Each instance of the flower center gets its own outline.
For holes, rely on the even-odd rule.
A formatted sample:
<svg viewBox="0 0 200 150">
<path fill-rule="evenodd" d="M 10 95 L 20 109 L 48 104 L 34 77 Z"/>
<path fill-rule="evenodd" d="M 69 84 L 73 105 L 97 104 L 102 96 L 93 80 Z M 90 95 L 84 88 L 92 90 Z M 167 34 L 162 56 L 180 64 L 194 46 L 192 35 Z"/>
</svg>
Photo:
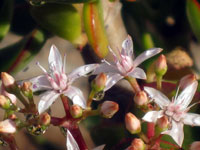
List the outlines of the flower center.
<svg viewBox="0 0 200 150">
<path fill-rule="evenodd" d="M 184 113 L 184 111 L 182 111 L 180 105 L 174 105 L 172 102 L 170 105 L 166 107 L 165 114 L 172 119 L 176 121 L 180 121 Z"/>
<path fill-rule="evenodd" d="M 116 63 L 118 64 L 116 64 L 119 71 L 124 75 L 125 75 L 131 71 L 132 71 L 134 67 L 133 66 L 133 62 L 131 58 L 130 57 L 121 55 L 120 60 Z"/>
</svg>

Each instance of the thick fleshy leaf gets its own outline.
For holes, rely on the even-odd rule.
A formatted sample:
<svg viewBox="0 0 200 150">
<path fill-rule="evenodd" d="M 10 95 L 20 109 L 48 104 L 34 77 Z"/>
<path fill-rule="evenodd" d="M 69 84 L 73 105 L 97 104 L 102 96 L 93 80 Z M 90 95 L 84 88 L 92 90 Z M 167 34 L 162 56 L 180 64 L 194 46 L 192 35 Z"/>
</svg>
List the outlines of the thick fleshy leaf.
<svg viewBox="0 0 200 150">
<path fill-rule="evenodd" d="M 67 131 L 66 144 L 67 150 L 80 150 L 78 145 L 76 141 L 68 129 Z"/>
<path fill-rule="evenodd" d="M 174 104 L 176 105 L 180 105 L 183 110 L 186 109 L 191 102 L 197 89 L 198 83 L 199 82 L 195 81 L 193 83 L 185 88 L 177 98 L 176 100 L 175 98 Z"/>
<path fill-rule="evenodd" d="M 38 76 L 29 80 L 31 83 L 32 81 L 32 88 L 33 92 L 44 90 L 48 90 L 52 89 L 52 85 L 51 87 L 49 80 L 48 82 L 46 75 L 41 75 L 39 76 Z"/>
<path fill-rule="evenodd" d="M 50 69 L 59 71 L 61 74 L 62 70 L 63 64 L 62 62 L 62 58 L 61 55 L 59 51 L 55 45 L 52 45 L 50 49 L 50 51 L 48 59 Z"/>
<path fill-rule="evenodd" d="M 195 126 L 200 126 L 200 115 L 199 114 L 191 113 L 186 113 L 183 119 L 183 123 L 188 125 Z"/>
<path fill-rule="evenodd" d="M 72 100 L 73 104 L 76 104 L 82 107 L 82 108 L 86 108 L 86 101 L 84 97 L 82 92 L 78 88 L 72 86 L 68 87 L 68 89 L 66 91 L 65 90 L 63 94 L 68 97 Z"/>
<path fill-rule="evenodd" d="M 16 127 L 15 123 L 11 120 L 10 119 L 6 119 L 6 120 L 0 122 L 0 133 L 15 133 L 16 131 Z"/>
<path fill-rule="evenodd" d="M 137 57 L 136 58 L 134 61 L 134 65 L 135 67 L 142 63 L 143 62 L 151 57 L 152 57 L 161 52 L 163 50 L 160 48 L 153 48 L 145 51 Z"/>
<path fill-rule="evenodd" d="M 106 84 L 104 91 L 106 91 L 116 84 L 117 82 L 123 78 L 124 77 L 119 74 L 111 74 L 111 73 L 107 75 L 107 79 Z"/>
<path fill-rule="evenodd" d="M 104 144 L 102 145 L 101 145 L 97 147 L 96 147 L 93 149 L 91 150 L 103 150 L 105 146 L 105 144 Z"/>
<path fill-rule="evenodd" d="M 123 41 L 122 45 L 122 49 L 121 53 L 122 55 L 131 56 L 132 58 L 133 54 L 133 44 L 131 36 L 127 35 L 129 36 Z"/>
<path fill-rule="evenodd" d="M 106 63 L 101 63 L 95 70 L 93 73 L 94 74 L 99 74 L 103 72 L 104 73 L 120 73 L 114 64 L 115 63 L 110 63 L 110 65 Z"/>
<path fill-rule="evenodd" d="M 61 94 L 54 92 L 56 91 L 51 91 L 53 90 L 49 91 L 48 91 L 41 95 L 41 96 L 38 106 L 38 111 L 40 115 L 42 113 L 49 108 L 52 104 L 59 96 Z"/>
<path fill-rule="evenodd" d="M 128 77 L 129 76 L 139 79 L 146 79 L 146 75 L 143 69 L 137 67 L 135 68 L 134 69 L 132 72 L 128 73 Z"/>
<path fill-rule="evenodd" d="M 167 134 L 171 136 L 177 144 L 181 147 L 184 139 L 183 124 L 182 122 L 176 122 L 172 120 L 172 126 L 171 124 L 172 128 L 166 131 L 162 132 L 162 134 Z"/>
<path fill-rule="evenodd" d="M 153 88 L 149 87 L 144 87 L 144 89 L 155 102 L 155 103 L 161 107 L 162 109 L 164 106 L 168 106 L 170 102 L 170 100 L 163 94 L 159 91 Z"/>
<path fill-rule="evenodd" d="M 150 122 L 154 122 L 154 124 L 157 120 L 157 119 L 162 117 L 163 115 L 163 111 L 162 110 L 160 111 L 151 111 L 146 113 L 145 115 L 142 119 L 145 121 Z"/>
<path fill-rule="evenodd" d="M 68 79 L 69 77 L 69 82 L 71 82 L 71 83 L 78 78 L 82 76 L 86 76 L 88 74 L 93 72 L 98 66 L 98 64 L 88 64 L 90 65 L 86 65 L 79 67 L 71 72 L 70 74 L 69 72 Z"/>
</svg>

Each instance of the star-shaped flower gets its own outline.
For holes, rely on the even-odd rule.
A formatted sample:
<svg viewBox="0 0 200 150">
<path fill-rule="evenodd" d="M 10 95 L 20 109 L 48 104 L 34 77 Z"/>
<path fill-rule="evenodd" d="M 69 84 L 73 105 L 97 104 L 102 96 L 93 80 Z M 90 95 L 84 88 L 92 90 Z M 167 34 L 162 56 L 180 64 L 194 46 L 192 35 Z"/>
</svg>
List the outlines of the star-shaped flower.
<svg viewBox="0 0 200 150">
<path fill-rule="evenodd" d="M 86 101 L 81 91 L 77 88 L 71 85 L 78 78 L 87 74 L 91 72 L 98 66 L 97 64 L 93 64 L 82 66 L 76 69 L 70 73 L 68 74 L 65 73 L 65 70 L 66 56 L 64 56 L 64 60 L 62 63 L 62 58 L 60 53 L 57 48 L 53 45 L 52 44 L 50 51 L 50 53 L 48 59 L 49 64 L 49 68 L 48 73 L 39 63 L 38 61 L 37 65 L 43 70 L 44 74 L 45 75 L 41 75 L 30 80 L 33 84 L 33 91 L 46 90 L 46 92 L 41 95 L 41 98 L 38 105 L 38 112 L 41 113 L 48 109 L 53 102 L 62 94 L 63 94 L 68 97 L 73 101 L 73 104 L 76 104 L 82 107 L 82 108 L 86 108 Z"/>
<path fill-rule="evenodd" d="M 148 122 L 156 122 L 158 118 L 160 118 L 163 116 L 167 116 L 169 121 L 170 121 L 170 127 L 169 129 L 161 133 L 170 135 L 179 146 L 181 146 L 183 142 L 184 138 L 184 133 L 183 128 L 184 124 L 194 126 L 200 126 L 200 116 L 199 114 L 191 113 L 187 113 L 192 106 L 197 103 L 195 103 L 192 105 L 188 107 L 192 100 L 197 88 L 198 83 L 196 80 L 189 85 L 178 95 L 178 89 L 175 98 L 173 98 L 171 102 L 166 96 L 157 90 L 153 88 L 148 87 L 144 87 L 144 89 L 154 101 L 161 109 L 162 110 L 156 111 L 151 111 L 145 114 L 145 115 L 142 119 Z"/>
<path fill-rule="evenodd" d="M 133 44 L 132 40 L 130 36 L 129 36 L 123 41 L 122 46 L 122 48 L 121 53 L 119 50 L 119 57 L 113 52 L 111 48 L 109 48 L 111 52 L 114 57 L 114 62 L 110 63 L 104 60 L 104 62 L 95 70 L 94 74 L 98 74 L 102 72 L 106 73 L 108 74 L 108 78 L 105 89 L 104 88 L 105 91 L 109 89 L 121 79 L 127 76 L 129 76 L 140 79 L 146 79 L 146 75 L 142 68 L 136 67 L 139 65 L 144 61 L 149 58 L 161 52 L 163 50 L 160 48 L 154 48 L 146 51 L 141 54 L 133 60 Z"/>
</svg>

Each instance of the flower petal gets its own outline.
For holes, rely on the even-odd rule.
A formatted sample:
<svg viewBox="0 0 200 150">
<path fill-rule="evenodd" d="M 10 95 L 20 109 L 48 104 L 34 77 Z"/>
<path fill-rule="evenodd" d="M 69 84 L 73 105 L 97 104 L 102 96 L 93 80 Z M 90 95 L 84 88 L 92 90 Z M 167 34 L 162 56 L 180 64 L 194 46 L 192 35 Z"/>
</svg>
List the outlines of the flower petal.
<svg viewBox="0 0 200 150">
<path fill-rule="evenodd" d="M 31 83 L 32 81 L 32 88 L 33 92 L 44 90 L 48 90 L 52 89 L 52 87 L 46 76 L 47 75 L 41 75 L 39 76 L 38 76 L 29 80 Z"/>
<path fill-rule="evenodd" d="M 95 74 L 99 74 L 103 72 L 106 73 L 120 73 L 117 68 L 113 63 L 107 64 L 109 63 L 101 63 L 95 70 L 93 73 L 93 74 L 97 75 Z"/>
<path fill-rule="evenodd" d="M 72 135 L 69 130 L 67 130 L 67 134 L 66 143 L 67 150 L 80 150 L 78 145 L 76 141 Z"/>
<path fill-rule="evenodd" d="M 86 101 L 83 95 L 82 91 L 75 87 L 72 86 L 68 87 L 68 88 L 63 94 L 68 97 L 72 100 L 73 104 L 76 104 L 82 107 L 82 108 L 86 108 Z"/>
<path fill-rule="evenodd" d="M 39 114 L 43 113 L 46 109 L 47 110 L 58 97 L 60 94 L 55 92 L 56 91 L 48 91 L 43 94 L 41 96 L 38 106 L 38 110 Z"/>
<path fill-rule="evenodd" d="M 186 109 L 187 107 L 191 102 L 197 89 L 198 83 L 199 82 L 195 81 L 192 83 L 184 89 L 174 102 L 175 105 L 180 105 L 182 109 Z"/>
<path fill-rule="evenodd" d="M 59 51 L 55 45 L 52 45 L 50 49 L 50 51 L 48 59 L 50 69 L 59 71 L 61 74 L 62 70 L 62 64 L 63 66 L 62 62 L 62 58 L 61 55 Z"/>
<path fill-rule="evenodd" d="M 154 98 L 155 103 L 161 107 L 159 108 L 163 108 L 164 106 L 168 106 L 170 102 L 170 100 L 163 94 L 159 91 L 153 88 L 149 87 L 144 87 L 144 89 L 149 95 L 153 100 Z"/>
<path fill-rule="evenodd" d="M 16 131 L 16 127 L 15 123 L 11 120 L 10 119 L 6 119 L 6 120 L 0 122 L 0 133 L 15 133 Z"/>
<path fill-rule="evenodd" d="M 111 73 L 107 75 L 107 79 L 104 91 L 106 91 L 116 84 L 117 82 L 123 78 L 124 77 L 119 74 L 115 74 Z"/>
<path fill-rule="evenodd" d="M 162 132 L 162 134 L 167 134 L 171 136 L 177 144 L 181 147 L 184 139 L 183 124 L 182 122 L 176 122 L 172 120 L 172 128 L 166 131 Z"/>
<path fill-rule="evenodd" d="M 199 114 L 191 113 L 187 113 L 184 115 L 183 122 L 183 123 L 188 125 L 195 126 L 200 126 L 200 115 Z"/>
<path fill-rule="evenodd" d="M 163 50 L 160 48 L 153 48 L 145 51 L 137 57 L 136 58 L 134 61 L 134 66 L 136 67 L 137 66 L 147 59 L 154 56 L 155 55 L 161 52 Z"/>
<path fill-rule="evenodd" d="M 105 146 L 105 144 L 104 144 L 102 145 L 101 145 L 97 147 L 96 147 L 93 149 L 91 150 L 103 150 Z"/>
<path fill-rule="evenodd" d="M 134 68 L 132 72 L 128 73 L 128 76 L 131 76 L 138 79 L 146 79 L 146 75 L 143 69 L 137 67 L 135 68 Z"/>
<path fill-rule="evenodd" d="M 163 111 L 162 110 L 160 111 L 151 111 L 146 113 L 145 115 L 142 119 L 145 121 L 150 122 L 154 122 L 154 124 L 157 120 L 157 119 L 162 117 L 163 115 Z"/>
<path fill-rule="evenodd" d="M 122 45 L 122 49 L 121 53 L 122 55 L 131 56 L 133 55 L 133 44 L 131 36 L 128 35 L 126 39 L 123 41 Z"/>
<path fill-rule="evenodd" d="M 98 68 L 98 64 L 88 64 L 90 65 L 86 65 L 79 67 L 73 71 L 68 75 L 69 79 L 69 80 L 71 83 L 78 78 L 81 78 L 79 77 L 84 76 L 92 72 L 93 72 L 94 68 L 95 70 L 97 66 Z"/>
<path fill-rule="evenodd" d="M 10 99 L 12 103 L 16 105 L 17 101 L 17 97 L 13 94 L 9 93 L 5 90 L 5 88 L 3 84 L 1 84 L 1 88 L 0 93 L 5 96 L 6 96 Z"/>
</svg>

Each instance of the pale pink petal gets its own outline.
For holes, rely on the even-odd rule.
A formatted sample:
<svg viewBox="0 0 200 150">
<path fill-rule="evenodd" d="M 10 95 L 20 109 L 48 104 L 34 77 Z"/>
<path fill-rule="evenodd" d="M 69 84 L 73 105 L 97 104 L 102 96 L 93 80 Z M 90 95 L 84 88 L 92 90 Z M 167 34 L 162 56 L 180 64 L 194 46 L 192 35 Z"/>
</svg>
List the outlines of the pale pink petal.
<svg viewBox="0 0 200 150">
<path fill-rule="evenodd" d="M 65 90 L 63 94 L 68 97 L 72 100 L 73 104 L 76 104 L 82 107 L 82 108 L 86 108 L 86 101 L 84 97 L 82 92 L 78 88 L 72 86 L 68 87 L 68 89 L 66 91 Z"/>
<path fill-rule="evenodd" d="M 104 91 L 106 91 L 116 84 L 117 82 L 123 78 L 124 77 L 119 74 L 113 74 L 111 73 L 107 75 L 107 79 L 106 84 Z"/>
<path fill-rule="evenodd" d="M 142 63 L 143 62 L 151 57 L 152 57 L 161 52 L 163 50 L 160 48 L 153 48 L 145 51 L 137 57 L 136 58 L 134 61 L 134 65 L 135 67 Z"/>
<path fill-rule="evenodd" d="M 128 35 L 126 39 L 123 41 L 122 45 L 122 49 L 121 53 L 122 55 L 131 56 L 133 55 L 133 44 L 131 36 Z"/>
<path fill-rule="evenodd" d="M 166 131 L 162 132 L 162 134 L 167 134 L 171 136 L 177 144 L 181 147 L 184 139 L 184 135 L 183 126 L 184 124 L 181 122 L 176 122 L 172 120 L 172 126 L 171 124 L 172 128 Z"/>
<path fill-rule="evenodd" d="M 104 144 L 102 145 L 101 145 L 97 147 L 96 147 L 93 149 L 91 150 L 103 150 L 105 146 L 105 144 Z"/>
<path fill-rule="evenodd" d="M 162 110 L 160 111 L 151 111 L 146 113 L 145 115 L 142 119 L 145 121 L 150 122 L 154 122 L 154 124 L 157 120 L 157 119 L 162 117 L 163 115 L 163 111 Z"/>
<path fill-rule="evenodd" d="M 143 69 L 137 67 L 133 69 L 134 70 L 129 73 L 128 72 L 128 76 L 130 76 L 134 78 L 141 79 L 146 79 L 146 75 Z"/>
<path fill-rule="evenodd" d="M 52 91 L 48 91 L 41 95 L 41 96 L 38 106 L 38 111 L 40 115 L 42 113 L 49 108 L 52 104 L 59 96 L 60 94 L 56 92 L 51 90 Z"/>
<path fill-rule="evenodd" d="M 12 120 L 8 119 L 5 120 L 0 122 L 0 133 L 15 133 L 16 131 L 16 125 Z"/>
<path fill-rule="evenodd" d="M 187 107 L 191 102 L 197 89 L 198 83 L 199 82 L 195 81 L 192 83 L 184 89 L 174 102 L 174 105 L 180 105 L 183 110 L 187 108 Z"/>
<path fill-rule="evenodd" d="M 50 49 L 49 57 L 48 58 L 49 66 L 51 70 L 56 70 L 60 72 L 60 73 L 62 72 L 62 68 L 63 64 L 62 63 L 62 59 L 61 55 L 59 51 L 55 45 L 52 45 Z"/>
<path fill-rule="evenodd" d="M 166 96 L 159 91 L 153 88 L 149 87 L 144 87 L 144 89 L 148 94 L 154 101 L 156 104 L 160 106 L 160 108 L 164 108 L 164 107 L 169 105 L 170 101 Z"/>
<path fill-rule="evenodd" d="M 114 63 L 108 63 L 110 64 L 106 63 L 102 63 L 95 69 L 96 70 L 92 73 L 96 75 L 97 74 L 99 74 L 103 72 L 104 73 L 120 73 L 117 68 L 115 64 L 114 66 Z"/>
<path fill-rule="evenodd" d="M 98 64 L 88 64 L 90 65 L 85 65 L 78 68 L 74 70 L 68 75 L 69 81 L 69 82 L 73 83 L 72 82 L 78 78 L 80 78 L 82 76 L 86 76 L 88 74 L 93 72 L 95 68 L 96 69 L 98 66 Z"/>
<path fill-rule="evenodd" d="M 4 85 L 2 83 L 1 88 L 1 92 L 0 93 L 5 96 L 6 96 L 10 99 L 13 104 L 16 104 L 17 102 L 17 97 L 13 94 L 8 93 L 5 89 Z"/>
<path fill-rule="evenodd" d="M 42 75 L 38 76 L 29 80 L 31 83 L 32 81 L 32 88 L 33 92 L 39 91 L 42 90 L 48 90 L 52 89 L 52 87 L 46 76 L 47 75 Z"/>
<path fill-rule="evenodd" d="M 67 150 L 80 150 L 78 145 L 76 141 L 68 129 L 67 131 L 66 144 Z"/>
<path fill-rule="evenodd" d="M 186 113 L 183 118 L 183 123 L 188 125 L 195 126 L 200 126 L 200 115 L 199 114 L 191 113 Z"/>
</svg>

